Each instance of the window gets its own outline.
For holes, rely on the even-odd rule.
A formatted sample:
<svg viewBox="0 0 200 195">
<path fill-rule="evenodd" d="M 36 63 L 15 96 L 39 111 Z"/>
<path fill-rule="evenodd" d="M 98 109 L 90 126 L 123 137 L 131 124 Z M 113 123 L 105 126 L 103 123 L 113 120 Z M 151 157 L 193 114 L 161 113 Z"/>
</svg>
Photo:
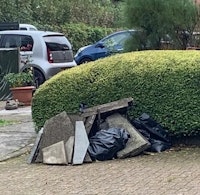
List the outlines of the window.
<svg viewBox="0 0 200 195">
<path fill-rule="evenodd" d="M 28 29 L 24 27 L 20 27 L 20 30 L 26 30 Z"/>
<path fill-rule="evenodd" d="M 45 36 L 44 39 L 48 49 L 52 51 L 63 51 L 71 49 L 72 48 L 68 48 L 70 47 L 70 43 L 69 42 L 66 38 L 65 36 Z"/>
<path fill-rule="evenodd" d="M 31 36 L 25 35 L 18 35 L 12 34 L 14 35 L 5 34 L 2 43 L 2 48 L 15 48 L 19 47 L 21 51 L 32 51 L 33 44 L 33 40 Z"/>
<path fill-rule="evenodd" d="M 30 29 L 28 30 L 32 31 L 36 31 L 37 29 L 30 27 Z"/>
<path fill-rule="evenodd" d="M 48 61 L 51 63 L 58 63 L 69 62 L 73 61 L 73 54 L 71 49 L 71 45 L 66 37 L 62 35 L 51 35 L 49 36 L 45 36 L 43 37 L 47 47 L 47 53 Z"/>
<path fill-rule="evenodd" d="M 19 41 L 19 39 L 17 35 L 4 35 L 4 37 L 2 43 L 2 47 L 5 48 L 15 48 L 20 46 Z"/>
<path fill-rule="evenodd" d="M 32 51 L 33 45 L 33 40 L 31 36 L 23 35 L 20 36 L 21 41 L 20 50 L 23 51 Z"/>
<path fill-rule="evenodd" d="M 105 46 L 109 49 L 112 50 L 119 49 L 117 48 L 122 48 L 124 45 L 127 39 L 130 38 L 130 34 L 128 32 L 126 33 L 121 33 L 113 35 L 109 37 L 103 41 Z"/>
</svg>

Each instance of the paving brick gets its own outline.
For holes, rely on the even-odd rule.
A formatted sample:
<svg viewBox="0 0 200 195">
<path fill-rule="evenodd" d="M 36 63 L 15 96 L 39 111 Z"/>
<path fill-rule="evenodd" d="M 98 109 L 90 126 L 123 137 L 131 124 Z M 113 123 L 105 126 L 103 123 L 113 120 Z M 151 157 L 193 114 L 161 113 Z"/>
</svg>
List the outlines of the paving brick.
<svg viewBox="0 0 200 195">
<path fill-rule="evenodd" d="M 200 148 L 196 147 L 197 148 L 182 148 L 179 150 L 172 150 L 168 152 L 157 153 L 153 155 L 141 155 L 130 158 L 90 163 L 86 163 L 79 166 L 58 166 L 39 164 L 27 164 L 26 161 L 28 154 L 19 158 L 11 159 L 4 162 L 0 162 L 0 177 L 1 179 L 0 192 L 5 195 L 35 195 L 33 194 L 42 195 L 56 195 L 54 194 L 63 195 L 106 195 L 110 194 L 131 195 L 161 195 L 199 195 L 200 189 L 199 181 L 200 175 Z"/>
</svg>

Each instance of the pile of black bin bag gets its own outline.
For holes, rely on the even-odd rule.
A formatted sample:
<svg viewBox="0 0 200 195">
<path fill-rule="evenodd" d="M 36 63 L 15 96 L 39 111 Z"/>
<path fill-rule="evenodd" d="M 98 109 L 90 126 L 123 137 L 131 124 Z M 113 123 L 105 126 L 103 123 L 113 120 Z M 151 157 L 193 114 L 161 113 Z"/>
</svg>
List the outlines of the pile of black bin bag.
<svg viewBox="0 0 200 195">
<path fill-rule="evenodd" d="M 90 146 L 89 144 L 88 151 L 92 160 L 98 160 L 102 161 L 106 160 L 110 160 L 114 158 L 117 158 L 117 152 L 118 152 L 126 147 L 127 142 L 130 137 L 129 133 L 124 129 L 122 128 L 111 128 L 107 129 L 103 129 L 99 131 L 93 136 L 89 138 Z M 169 136 L 169 133 L 159 124 L 151 118 L 148 114 L 144 113 L 140 116 L 140 117 L 133 120 L 129 120 L 134 127 L 151 143 L 150 147 L 146 150 L 144 151 L 153 152 L 161 152 L 171 148 L 171 140 Z"/>
<path fill-rule="evenodd" d="M 172 145 L 170 137 L 168 131 L 165 129 L 148 115 L 149 114 L 143 113 L 141 116 L 133 120 L 131 120 L 131 124 L 148 140 L 151 144 L 151 146 L 145 151 L 154 152 L 161 152 L 171 148 Z"/>
</svg>

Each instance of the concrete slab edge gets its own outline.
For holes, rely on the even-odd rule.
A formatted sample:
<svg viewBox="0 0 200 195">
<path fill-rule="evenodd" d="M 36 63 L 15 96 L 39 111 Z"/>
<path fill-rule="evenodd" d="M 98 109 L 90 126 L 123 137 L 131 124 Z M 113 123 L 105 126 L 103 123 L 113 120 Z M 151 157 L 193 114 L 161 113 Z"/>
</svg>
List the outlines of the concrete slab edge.
<svg viewBox="0 0 200 195">
<path fill-rule="evenodd" d="M 23 155 L 27 153 L 30 153 L 32 147 L 32 143 L 30 143 L 21 148 L 20 149 L 8 154 L 7 155 L 0 158 L 0 162 L 2 162 L 10 159 L 15 158 L 19 156 Z"/>
</svg>

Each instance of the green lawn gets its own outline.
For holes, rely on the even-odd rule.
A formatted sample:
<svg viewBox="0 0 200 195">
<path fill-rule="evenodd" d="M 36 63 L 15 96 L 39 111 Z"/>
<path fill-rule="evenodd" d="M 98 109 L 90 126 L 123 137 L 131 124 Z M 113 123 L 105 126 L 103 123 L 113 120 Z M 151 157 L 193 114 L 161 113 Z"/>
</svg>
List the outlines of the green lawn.
<svg viewBox="0 0 200 195">
<path fill-rule="evenodd" d="M 0 119 L 0 127 L 12 124 L 13 122 L 14 121 L 4 120 Z"/>
</svg>

